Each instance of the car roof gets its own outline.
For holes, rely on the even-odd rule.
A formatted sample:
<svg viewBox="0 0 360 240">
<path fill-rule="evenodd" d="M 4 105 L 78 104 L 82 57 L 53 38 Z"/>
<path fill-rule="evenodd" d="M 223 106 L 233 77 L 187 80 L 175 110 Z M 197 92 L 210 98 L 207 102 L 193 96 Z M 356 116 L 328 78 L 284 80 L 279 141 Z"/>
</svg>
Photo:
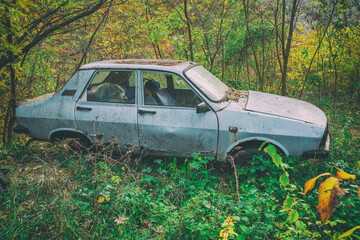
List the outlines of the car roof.
<svg viewBox="0 0 360 240">
<path fill-rule="evenodd" d="M 100 61 L 87 64 L 80 67 L 80 70 L 91 69 L 110 69 L 115 68 L 120 69 L 118 68 L 125 69 L 139 69 L 156 70 L 160 70 L 176 72 L 183 72 L 187 67 L 195 65 L 196 63 L 188 61 L 176 60 L 165 60 L 143 59 L 123 59 L 119 60 L 112 60 Z"/>
</svg>

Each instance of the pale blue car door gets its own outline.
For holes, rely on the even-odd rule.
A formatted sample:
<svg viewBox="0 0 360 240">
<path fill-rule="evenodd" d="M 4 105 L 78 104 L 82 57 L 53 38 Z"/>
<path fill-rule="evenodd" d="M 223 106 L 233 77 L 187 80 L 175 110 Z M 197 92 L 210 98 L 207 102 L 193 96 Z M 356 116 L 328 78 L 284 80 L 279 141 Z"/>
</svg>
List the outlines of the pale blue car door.
<svg viewBox="0 0 360 240">
<path fill-rule="evenodd" d="M 81 131 L 85 132 L 92 142 L 100 141 L 102 143 L 113 143 L 118 145 L 122 149 L 127 149 L 131 147 L 137 148 L 139 144 L 138 137 L 137 114 L 136 96 L 135 92 L 136 84 L 136 71 L 130 71 L 108 70 L 102 70 L 95 73 L 85 90 L 82 96 L 78 101 L 75 108 L 75 114 L 77 126 Z"/>
<path fill-rule="evenodd" d="M 138 108 L 138 117 L 140 146 L 146 149 L 154 152 L 158 155 L 162 153 L 168 155 L 181 156 L 188 155 L 195 152 L 215 156 L 216 154 L 218 135 L 218 122 L 216 113 L 211 110 L 203 113 L 197 113 L 196 106 L 203 101 L 199 97 L 180 76 L 163 72 L 147 71 L 143 71 L 139 80 L 141 84 L 140 93 L 141 98 Z"/>
</svg>

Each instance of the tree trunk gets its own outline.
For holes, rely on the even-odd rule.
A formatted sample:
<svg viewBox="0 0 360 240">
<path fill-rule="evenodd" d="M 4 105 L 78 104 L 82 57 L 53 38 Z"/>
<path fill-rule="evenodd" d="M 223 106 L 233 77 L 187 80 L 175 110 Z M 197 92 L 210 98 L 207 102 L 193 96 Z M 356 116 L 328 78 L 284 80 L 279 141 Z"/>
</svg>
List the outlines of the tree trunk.
<svg viewBox="0 0 360 240">
<path fill-rule="evenodd" d="M 289 58 L 292 40 L 294 28 L 295 28 L 297 20 L 297 17 L 296 17 L 299 4 L 299 0 L 293 0 L 290 18 L 288 35 L 287 37 L 286 46 L 283 45 L 283 66 L 282 70 L 281 87 L 281 95 L 284 96 L 286 95 L 287 91 L 286 87 L 287 73 L 288 62 Z M 285 0 L 283 0 L 283 16 L 285 15 L 285 8 L 286 8 L 285 4 Z M 284 20 L 285 22 L 284 16 L 283 19 L 283 25 L 285 24 Z M 285 36 L 282 37 L 285 38 Z"/>
<path fill-rule="evenodd" d="M 249 8 L 248 4 L 245 0 L 242 1 L 243 4 L 245 16 L 246 27 L 248 34 L 252 51 L 254 56 L 255 66 L 256 73 L 258 77 L 259 81 L 259 90 L 262 91 L 263 91 L 264 80 L 260 71 L 260 64 L 256 54 L 256 50 L 255 48 L 254 41 L 252 41 L 252 36 L 249 25 L 250 21 L 249 16 L 249 11 L 248 13 Z"/>
<path fill-rule="evenodd" d="M 188 33 L 189 43 L 190 59 L 192 61 L 194 61 L 193 46 L 192 37 L 191 28 L 191 24 L 190 19 L 188 15 L 187 4 L 187 0 L 184 0 L 184 12 L 186 20 L 186 22 Z"/>
</svg>

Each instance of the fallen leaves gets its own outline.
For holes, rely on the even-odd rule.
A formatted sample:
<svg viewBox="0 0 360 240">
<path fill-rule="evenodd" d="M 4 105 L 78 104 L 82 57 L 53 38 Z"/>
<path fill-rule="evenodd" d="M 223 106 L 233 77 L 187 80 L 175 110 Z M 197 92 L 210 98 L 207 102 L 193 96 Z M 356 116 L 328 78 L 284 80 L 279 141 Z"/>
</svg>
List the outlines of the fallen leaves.
<svg viewBox="0 0 360 240">
<path fill-rule="evenodd" d="M 317 207 L 317 209 L 323 221 L 323 223 L 326 223 L 331 216 L 332 214 L 340 203 L 341 198 L 344 196 L 345 192 L 340 186 L 340 179 L 336 177 L 330 177 L 327 179 L 320 185 L 319 190 L 319 203 Z"/>
<path fill-rule="evenodd" d="M 336 177 L 331 176 L 321 183 L 318 190 L 318 195 L 319 203 L 317 207 L 317 210 L 320 215 L 324 225 L 328 221 L 332 214 L 340 203 L 341 198 L 345 195 L 345 192 L 340 186 L 343 180 L 356 179 L 356 176 L 345 172 L 340 169 L 338 169 Z M 304 190 L 304 196 L 306 193 L 314 188 L 316 180 L 323 176 L 332 175 L 329 173 L 323 173 L 316 177 L 309 180 L 305 183 Z M 360 187 L 357 191 L 360 198 Z"/>
<path fill-rule="evenodd" d="M 349 180 L 347 179 L 351 179 L 355 180 L 356 178 L 356 176 L 351 174 L 349 174 L 339 169 L 338 169 L 337 173 L 337 177 L 342 179 Z"/>
<path fill-rule="evenodd" d="M 322 176 L 331 175 L 330 173 L 323 173 L 316 177 L 307 181 L 305 184 L 304 189 L 304 194 L 305 196 L 307 192 L 313 189 L 314 186 L 317 179 Z"/>
</svg>

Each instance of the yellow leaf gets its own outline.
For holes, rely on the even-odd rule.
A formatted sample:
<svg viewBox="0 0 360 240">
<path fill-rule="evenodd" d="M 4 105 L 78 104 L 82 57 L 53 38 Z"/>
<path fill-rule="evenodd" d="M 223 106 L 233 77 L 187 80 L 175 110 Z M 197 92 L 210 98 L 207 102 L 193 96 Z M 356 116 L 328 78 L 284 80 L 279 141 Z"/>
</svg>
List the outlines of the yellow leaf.
<svg viewBox="0 0 360 240">
<path fill-rule="evenodd" d="M 355 227 L 339 236 L 337 239 L 338 240 L 340 240 L 344 238 L 344 237 L 348 237 L 348 236 L 352 235 L 352 234 L 356 229 L 360 229 L 360 226 L 356 226 L 358 227 Z"/>
<path fill-rule="evenodd" d="M 321 174 L 316 177 L 309 180 L 305 183 L 304 190 L 304 194 L 305 196 L 307 192 L 313 189 L 314 186 L 317 179 L 322 176 L 329 175 L 331 174 L 329 173 L 325 173 Z"/>
<path fill-rule="evenodd" d="M 327 222 L 327 221 L 331 216 L 340 202 L 340 199 L 344 196 L 345 192 L 344 190 L 340 188 L 340 179 L 339 179 L 335 177 L 328 177 L 319 187 L 319 205 L 318 203 L 317 209 L 323 221 L 323 224 Z"/>
<path fill-rule="evenodd" d="M 338 169 L 337 176 L 338 178 L 347 179 L 345 180 L 350 179 L 351 179 L 355 180 L 356 178 L 356 176 L 351 174 L 349 174 L 345 172 L 340 169 Z"/>
<path fill-rule="evenodd" d="M 101 195 L 98 199 L 99 204 L 100 203 L 104 202 L 105 198 L 102 196 Z"/>
<path fill-rule="evenodd" d="M 233 234 L 237 236 L 238 234 L 234 232 L 233 228 L 228 228 L 228 232 Z"/>
</svg>

